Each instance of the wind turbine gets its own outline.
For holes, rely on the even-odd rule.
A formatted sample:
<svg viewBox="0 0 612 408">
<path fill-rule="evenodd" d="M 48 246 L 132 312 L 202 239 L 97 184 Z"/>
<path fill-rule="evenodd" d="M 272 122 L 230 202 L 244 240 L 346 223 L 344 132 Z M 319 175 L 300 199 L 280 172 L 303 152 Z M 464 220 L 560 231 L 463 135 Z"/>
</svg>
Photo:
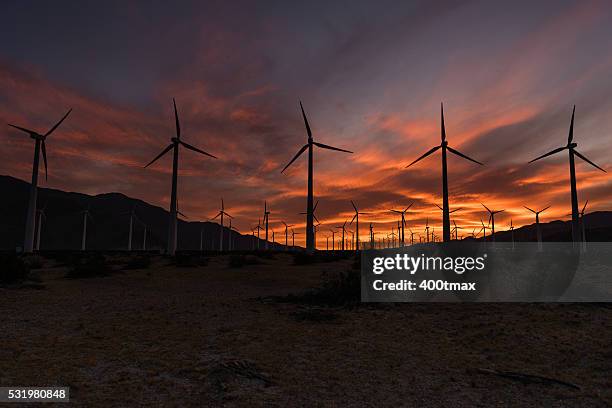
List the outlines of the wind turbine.
<svg viewBox="0 0 612 408">
<path fill-rule="evenodd" d="M 268 236 L 269 216 L 270 212 L 268 209 L 267 205 L 267 201 L 264 201 L 264 212 L 263 216 L 265 225 L 265 249 L 268 250 L 269 246 L 268 240 Z"/>
<path fill-rule="evenodd" d="M 401 215 L 401 243 L 403 247 L 405 244 L 405 240 L 404 227 L 406 222 L 405 220 L 405 216 L 406 212 L 410 209 L 413 204 L 412 202 L 410 205 L 403 210 L 397 210 L 391 209 L 390 211 Z"/>
<path fill-rule="evenodd" d="M 575 106 L 574 104 L 570 125 L 567 145 L 553 150 L 530 161 L 529 163 L 531 163 L 546 157 L 557 153 L 567 149 L 569 156 L 570 178 L 572 215 L 572 236 L 573 242 L 580 242 L 579 221 L 579 214 L 576 182 L 575 163 L 574 156 L 577 156 L 601 171 L 606 172 L 605 170 L 594 163 L 576 150 L 577 144 L 573 142 L 573 131 L 575 111 Z"/>
<path fill-rule="evenodd" d="M 336 231 L 332 229 L 330 229 L 330 230 L 332 234 L 332 251 L 336 252 L 335 251 L 335 235 Z"/>
<path fill-rule="evenodd" d="M 143 227 L 143 239 L 142 250 L 145 251 L 146 251 L 146 247 L 147 229 L 148 229 L 147 224 L 146 224 L 142 221 L 140 219 L 136 218 L 136 219 Z"/>
<path fill-rule="evenodd" d="M 288 248 L 288 229 L 294 226 L 295 225 L 289 225 L 284 222 L 285 221 L 281 221 L 282 223 L 285 227 L 285 247 L 286 251 Z"/>
<path fill-rule="evenodd" d="M 484 225 L 484 223 L 482 219 L 481 218 L 481 223 L 482 227 L 480 231 L 478 233 L 483 232 L 483 242 L 486 242 L 486 231 L 489 227 Z"/>
<path fill-rule="evenodd" d="M 489 219 L 491 226 L 491 236 L 492 242 L 495 242 L 495 225 L 494 216 L 499 213 L 506 211 L 504 210 L 490 210 L 488 207 L 481 203 L 482 206 L 486 209 L 490 216 Z"/>
<path fill-rule="evenodd" d="M 370 234 L 370 245 L 371 249 L 374 249 L 374 236 L 373 225 L 371 222 L 369 226 Z"/>
<path fill-rule="evenodd" d="M 253 240 L 252 238 L 252 250 L 255 250 L 255 244 L 256 240 L 255 233 L 256 228 L 251 228 Z"/>
<path fill-rule="evenodd" d="M 40 155 L 41 149 L 45 171 L 45 180 L 47 177 L 46 138 L 65 120 L 72 110 L 71 108 L 54 126 L 43 135 L 33 130 L 11 124 L 9 126 L 19 130 L 28 134 L 31 138 L 35 140 L 35 145 L 33 162 L 32 177 L 25 229 L 24 246 L 24 252 L 29 253 L 33 252 L 35 235 L 38 185 L 38 176 Z"/>
<path fill-rule="evenodd" d="M 171 257 L 175 254 L 177 246 L 177 216 L 178 212 L 177 207 L 177 195 L 179 146 L 181 145 L 185 148 L 216 159 L 216 157 L 185 142 L 180 139 L 181 136 L 180 125 L 175 101 L 173 97 L 173 102 L 175 118 L 176 136 L 171 138 L 171 143 L 157 156 L 144 167 L 146 168 L 152 164 L 171 150 L 173 150 L 173 166 L 169 221 L 168 242 L 167 252 Z"/>
<path fill-rule="evenodd" d="M 253 229 L 257 231 L 257 248 L 259 251 L 260 241 L 260 230 L 264 229 L 261 226 L 261 219 L 258 219 L 258 223 L 257 226 Z"/>
<path fill-rule="evenodd" d="M 515 248 L 514 233 L 514 228 L 513 223 L 511 218 L 509 228 L 511 232 L 511 236 L 512 246 L 513 252 Z"/>
<path fill-rule="evenodd" d="M 93 218 L 90 213 L 90 205 L 88 205 L 86 209 L 80 212 L 83 214 L 83 224 L 82 237 L 81 250 L 84 251 L 86 250 L 87 230 L 87 222 L 90 218 L 93 222 Z"/>
<path fill-rule="evenodd" d="M 535 214 L 536 218 L 536 232 L 538 244 L 538 250 L 542 252 L 542 235 L 539 220 L 539 214 L 550 208 L 550 205 L 539 211 L 536 211 L 528 207 L 524 206 L 526 209 Z"/>
<path fill-rule="evenodd" d="M 283 168 L 282 173 L 305 151 L 308 150 L 308 181 L 307 208 L 306 213 L 307 217 L 306 228 L 306 247 L 307 251 L 312 252 L 314 251 L 313 211 L 313 146 L 331 150 L 349 153 L 353 152 L 320 143 L 313 141 L 312 133 L 306 116 L 301 101 L 300 102 L 300 107 L 304 121 L 308 137 L 307 144 L 302 147 L 287 165 Z"/>
<path fill-rule="evenodd" d="M 295 249 L 295 235 L 299 235 L 301 233 L 296 233 L 292 228 L 292 248 Z"/>
<path fill-rule="evenodd" d="M 316 245 L 316 240 L 314 240 L 314 221 L 320 223 L 320 222 L 316 216 L 316 211 L 319 201 L 320 200 L 317 200 L 312 210 L 313 224 L 313 249 L 315 249 Z M 305 212 L 301 212 L 298 214 L 302 215 L 306 215 L 309 213 Z"/>
<path fill-rule="evenodd" d="M 462 207 L 451 210 L 449 210 L 449 216 L 450 218 L 450 214 L 454 213 L 463 209 Z M 434 203 L 435 206 L 440 209 L 443 213 L 444 215 L 444 211 L 443 207 L 442 207 L 436 203 Z M 452 229 L 450 235 L 450 236 L 452 240 L 452 235 L 453 231 Z M 434 241 L 435 243 L 435 240 Z"/>
<path fill-rule="evenodd" d="M 458 229 L 464 229 L 461 227 L 457 226 L 456 222 L 453 219 L 453 224 L 454 226 L 453 230 L 455 233 L 455 240 L 458 240 Z"/>
<path fill-rule="evenodd" d="M 315 248 L 316 250 L 317 239 L 316 241 L 317 228 L 322 224 L 317 220 L 318 223 L 314 225 L 313 224 L 315 243 Z"/>
<path fill-rule="evenodd" d="M 226 216 L 230 219 L 230 223 L 233 217 L 224 210 L 224 201 L 222 197 L 221 202 L 221 208 L 219 212 L 216 216 L 211 219 L 213 220 L 219 217 L 220 217 L 220 242 L 219 249 L 221 253 L 223 250 L 224 220 L 224 216 Z"/>
<path fill-rule="evenodd" d="M 356 222 L 355 232 L 356 234 L 356 249 L 358 252 L 359 248 L 359 241 L 360 243 L 359 234 L 359 216 L 360 214 L 365 215 L 369 213 L 362 212 L 360 213 L 357 208 L 353 201 L 351 199 L 351 203 L 355 211 L 355 214 L 349 225 L 351 225 L 355 220 Z"/>
<path fill-rule="evenodd" d="M 127 249 L 128 251 L 132 251 L 133 231 L 134 220 L 138 217 L 136 217 L 134 206 L 130 211 L 122 213 L 121 215 L 130 215 L 129 219 L 128 242 Z"/>
<path fill-rule="evenodd" d="M 40 251 L 41 233 L 43 221 L 44 218 L 46 221 L 46 217 L 45 210 L 46 212 L 47 203 L 46 202 L 42 209 L 37 210 L 38 216 L 38 224 L 36 229 L 37 233 L 36 242 L 36 251 Z"/>
<path fill-rule="evenodd" d="M 341 226 L 337 226 L 335 227 L 342 230 L 342 234 L 341 249 L 343 252 L 345 249 L 345 236 L 347 220 Z"/>
<path fill-rule="evenodd" d="M 426 237 L 426 242 L 429 243 L 429 231 L 428 216 L 426 219 L 426 225 L 425 229 L 426 235 L 427 239 Z"/>
<path fill-rule="evenodd" d="M 443 106 L 441 102 L 441 144 L 432 148 L 407 166 L 405 167 L 407 168 L 433 153 L 439 149 L 441 149 L 442 163 L 442 177 L 443 199 L 443 241 L 446 242 L 451 240 L 450 231 L 449 199 L 448 192 L 447 161 L 447 150 L 456 155 L 480 165 L 484 163 L 479 162 L 448 146 L 448 142 L 446 140 L 446 134 L 444 120 Z"/>
<path fill-rule="evenodd" d="M 391 236 L 391 247 L 395 247 L 395 236 L 397 236 L 398 235 L 394 232 L 394 228 L 392 226 L 392 231 L 387 237 Z"/>
</svg>

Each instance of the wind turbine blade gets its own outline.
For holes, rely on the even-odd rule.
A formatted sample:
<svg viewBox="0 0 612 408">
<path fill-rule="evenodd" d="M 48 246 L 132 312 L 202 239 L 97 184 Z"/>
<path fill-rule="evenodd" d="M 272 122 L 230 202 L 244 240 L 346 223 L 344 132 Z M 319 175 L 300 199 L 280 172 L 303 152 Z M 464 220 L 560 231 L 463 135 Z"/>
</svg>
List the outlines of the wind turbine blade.
<svg viewBox="0 0 612 408">
<path fill-rule="evenodd" d="M 358 212 L 357 208 L 352 200 L 350 201 L 356 213 L 357 212 Z"/>
<path fill-rule="evenodd" d="M 407 212 L 409 208 L 410 209 L 414 203 L 412 203 L 407 207 L 406 208 L 403 212 Z"/>
<path fill-rule="evenodd" d="M 573 132 L 574 122 L 575 110 L 575 106 L 574 104 L 573 108 L 571 120 L 568 137 L 568 146 L 573 140 Z"/>
<path fill-rule="evenodd" d="M 441 101 L 441 140 L 443 143 L 446 139 L 445 125 L 444 118 L 443 104 Z"/>
<path fill-rule="evenodd" d="M 605 170 L 594 163 L 587 158 L 583 155 L 578 152 L 579 151 L 573 150 L 574 154 L 576 155 L 583 160 L 587 162 L 598 169 L 604 172 L 606 172 L 606 170 Z"/>
<path fill-rule="evenodd" d="M 553 150 L 532 160 L 528 162 L 531 163 L 546 157 L 557 153 L 566 149 L 568 147 L 564 146 Z"/>
<path fill-rule="evenodd" d="M 400 214 L 403 212 L 396 210 L 392 209 L 389 211 Z"/>
<path fill-rule="evenodd" d="M 313 216 L 314 220 L 316 220 L 319 224 L 320 222 L 316 216 L 316 215 L 313 214 Z"/>
<path fill-rule="evenodd" d="M 525 206 L 523 207 L 535 214 L 537 212 L 532 209 L 528 207 Z"/>
<path fill-rule="evenodd" d="M 210 219 L 211 221 L 216 219 L 217 218 L 221 215 L 221 212 L 219 212 L 216 216 Z"/>
<path fill-rule="evenodd" d="M 581 213 L 584 214 L 586 208 L 588 203 L 588 200 L 587 200 L 584 205 L 582 210 Z"/>
<path fill-rule="evenodd" d="M 313 208 L 313 214 L 314 216 L 314 212 L 315 212 L 319 202 L 319 201 L 318 199 Z"/>
<path fill-rule="evenodd" d="M 539 211 L 539 213 L 541 213 L 545 211 L 551 207 L 550 205 L 546 207 L 545 208 Z"/>
<path fill-rule="evenodd" d="M 438 150 L 441 146 L 437 146 L 435 147 L 434 147 L 418 158 L 408 165 L 405 167 L 407 168 L 418 162 L 424 158 L 428 156 Z"/>
<path fill-rule="evenodd" d="M 170 144 L 157 156 L 145 166 L 145 168 L 151 165 L 174 147 L 174 144 Z"/>
<path fill-rule="evenodd" d="M 312 133 L 306 116 L 301 102 L 300 100 L 300 106 L 304 121 L 307 132 L 309 139 L 313 138 L 312 137 Z"/>
<path fill-rule="evenodd" d="M 442 212 L 443 210 L 443 208 L 439 205 L 437 203 L 433 204 L 440 209 Z"/>
<path fill-rule="evenodd" d="M 173 102 L 175 118 L 176 126 L 176 131 L 177 139 L 180 139 L 180 127 L 178 115 L 176 105 L 175 100 L 173 97 Z"/>
<path fill-rule="evenodd" d="M 38 135 L 38 133 L 32 130 L 31 130 L 18 126 L 12 124 L 8 124 L 9 126 L 17 129 L 34 136 Z"/>
<path fill-rule="evenodd" d="M 448 146 L 447 147 L 447 148 L 450 152 L 463 158 L 471 161 L 477 164 L 482 165 L 484 164 L 480 162 L 471 158 Z"/>
<path fill-rule="evenodd" d="M 353 222 L 357 216 L 357 213 L 356 213 L 351 220 L 349 224 L 350 225 L 352 225 Z"/>
<path fill-rule="evenodd" d="M 316 142 L 313 142 L 313 144 L 319 147 L 326 149 L 338 151 L 342 152 L 351 153 L 351 154 L 354 152 L 347 150 L 338 148 L 320 143 Z"/>
<path fill-rule="evenodd" d="M 202 150 L 184 142 L 179 140 L 179 143 L 185 147 L 186 148 L 191 150 L 213 158 L 217 159 L 217 157 L 206 152 Z"/>
<path fill-rule="evenodd" d="M 482 203 L 481 204 L 490 214 L 491 212 L 491 210 L 486 206 Z"/>
<path fill-rule="evenodd" d="M 310 146 L 307 144 L 303 146 L 293 158 L 283 169 L 281 172 L 282 174 L 300 155 Z"/>
<path fill-rule="evenodd" d="M 453 213 L 461 210 L 464 208 L 459 207 L 461 208 L 459 208 L 449 211 L 449 213 Z"/>
<path fill-rule="evenodd" d="M 55 124 L 43 137 L 45 138 L 50 135 L 53 131 L 55 131 L 58 126 L 65 120 L 70 113 L 71 113 L 72 109 L 68 109 L 70 110 L 60 119 L 60 121 Z"/>
<path fill-rule="evenodd" d="M 42 151 L 43 159 L 45 171 L 45 180 L 48 180 L 47 158 L 46 153 L 46 144 L 44 138 L 42 141 L 42 147 L 41 145 Z"/>
</svg>

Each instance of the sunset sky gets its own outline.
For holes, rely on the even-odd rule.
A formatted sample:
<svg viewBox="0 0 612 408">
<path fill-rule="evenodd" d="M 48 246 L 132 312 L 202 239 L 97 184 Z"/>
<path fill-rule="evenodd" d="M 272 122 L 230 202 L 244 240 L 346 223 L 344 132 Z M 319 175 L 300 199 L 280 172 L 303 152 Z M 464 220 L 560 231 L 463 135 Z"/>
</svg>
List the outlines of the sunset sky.
<svg viewBox="0 0 612 408">
<path fill-rule="evenodd" d="M 205 220 L 217 213 L 222 196 L 240 231 L 248 234 L 263 212 L 264 198 L 271 206 L 270 220 L 280 242 L 281 220 L 295 225 L 303 245 L 306 201 L 306 154 L 281 175 L 280 171 L 307 140 L 298 101 L 302 99 L 316 141 L 355 151 L 354 155 L 315 149 L 315 200 L 321 200 L 316 214 L 323 224 L 317 245 L 325 245 L 325 233 L 353 216 L 351 198 L 367 215 L 360 217 L 361 239 L 367 239 L 367 224 L 373 222 L 377 232 L 389 232 L 398 218 L 387 210 L 403 208 L 414 202 L 407 221 L 415 231 L 422 232 L 426 218 L 441 232 L 441 179 L 439 152 L 406 170 L 405 166 L 440 141 L 440 101 L 444 102 L 449 145 L 486 164 L 482 167 L 449 155 L 450 208 L 464 207 L 452 216 L 466 234 L 488 217 L 480 203 L 506 211 L 496 217 L 496 229 L 505 229 L 512 217 L 515 226 L 535 221 L 523 207 L 550 207 L 541 220 L 566 219 L 570 210 L 567 152 L 528 166 L 527 161 L 566 143 L 572 107 L 576 105 L 575 139 L 578 151 L 612 173 L 612 6 L 609 2 L 557 1 L 544 2 L 434 1 L 243 2 L 239 1 L 149 2 L 129 5 L 124 2 L 55 2 L 3 1 L 0 7 L 0 121 L 45 131 L 71 107 L 74 112 L 48 140 L 49 180 L 40 186 L 94 194 L 116 191 L 167 208 L 170 194 L 171 154 L 144 170 L 143 166 L 160 152 L 175 133 L 171 97 L 176 97 L 184 140 L 220 158 L 216 160 L 182 149 L 180 158 L 179 209 L 193 220 Z M 7 126 L 0 128 L 0 173 L 29 180 L 34 141 Z M 590 211 L 612 209 L 612 176 L 577 160 L 580 207 L 588 198 Z"/>
</svg>

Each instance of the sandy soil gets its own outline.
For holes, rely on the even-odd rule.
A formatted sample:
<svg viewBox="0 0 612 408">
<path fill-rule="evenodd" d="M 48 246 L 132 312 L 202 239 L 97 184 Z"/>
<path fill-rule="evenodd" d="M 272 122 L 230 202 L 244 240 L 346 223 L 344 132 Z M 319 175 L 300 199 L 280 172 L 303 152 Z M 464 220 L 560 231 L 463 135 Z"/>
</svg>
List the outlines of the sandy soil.
<svg viewBox="0 0 612 408">
<path fill-rule="evenodd" d="M 490 406 L 603 407 L 612 405 L 612 309 L 609 305 L 499 304 L 406 304 L 331 308 L 265 301 L 258 298 L 296 293 L 320 284 L 322 272 L 334 273 L 350 268 L 351 260 L 305 266 L 293 265 L 291 257 L 283 254 L 260 265 L 228 268 L 228 256 L 212 257 L 208 266 L 186 268 L 168 266 L 168 260 L 158 257 L 149 269 L 120 272 L 109 277 L 73 280 L 63 278 L 66 269 L 60 267 L 43 269 L 38 274 L 45 288 L 0 288 L 0 386 L 70 386 L 72 403 L 84 406 L 370 406 L 461 407 Z M 523 382 L 477 371 L 480 369 L 508 370 L 551 377 L 578 385 L 580 389 L 549 383 Z"/>
</svg>

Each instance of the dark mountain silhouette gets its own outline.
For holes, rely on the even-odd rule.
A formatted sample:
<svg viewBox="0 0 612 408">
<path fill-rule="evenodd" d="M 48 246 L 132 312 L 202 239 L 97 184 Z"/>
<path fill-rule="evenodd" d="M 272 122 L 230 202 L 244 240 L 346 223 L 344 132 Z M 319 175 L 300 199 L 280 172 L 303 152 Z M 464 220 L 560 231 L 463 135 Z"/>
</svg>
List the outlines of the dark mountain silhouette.
<svg viewBox="0 0 612 408">
<path fill-rule="evenodd" d="M 584 219 L 587 241 L 594 242 L 607 242 L 612 241 L 612 211 L 598 211 L 584 215 Z M 545 242 L 563 242 L 572 241 L 571 226 L 571 220 L 565 221 L 556 220 L 546 223 L 540 223 L 542 234 L 542 240 Z M 536 227 L 535 223 L 529 225 L 523 226 L 514 230 L 514 240 L 517 242 L 537 242 Z M 505 230 L 495 232 L 495 240 L 499 242 L 511 242 L 511 231 Z M 490 241 L 490 235 L 487 235 L 487 241 Z M 481 241 L 482 237 L 476 239 Z"/>
<path fill-rule="evenodd" d="M 45 188 L 39 188 L 39 208 L 47 208 L 41 236 L 41 250 L 78 250 L 81 246 L 83 216 L 82 212 L 89 207 L 93 219 L 88 222 L 87 250 L 126 250 L 129 233 L 129 213 L 133 207 L 138 218 L 148 225 L 147 249 L 166 249 L 168 211 L 160 207 L 117 193 L 107 193 L 94 196 L 78 193 Z M 29 193 L 29 183 L 9 176 L 0 176 L 0 249 L 14 249 L 23 246 L 25 218 Z M 178 250 L 198 250 L 200 243 L 200 229 L 204 228 L 204 250 L 215 250 L 219 248 L 220 225 L 216 223 L 179 220 L 178 227 Z M 588 241 L 612 241 L 612 211 L 598 211 L 584 216 L 587 237 Z M 571 221 L 554 221 L 547 223 L 540 223 L 544 241 L 553 242 L 571 241 Z M 537 241 L 535 223 L 514 229 L 515 242 Z M 230 231 L 235 241 L 235 249 L 249 250 L 256 246 L 256 239 L 251 235 L 242 235 L 234 231 Z M 132 249 L 142 249 L 143 237 L 143 225 L 134 222 Z M 510 231 L 500 231 L 495 233 L 496 241 L 507 242 L 511 240 Z M 228 229 L 224 226 L 224 248 L 228 248 Z M 264 248 L 265 241 L 260 239 L 260 248 Z M 284 246 L 278 243 L 274 246 L 281 250 Z"/>
<path fill-rule="evenodd" d="M 126 250 L 128 244 L 130 210 L 134 209 L 138 218 L 148 226 L 147 241 L 147 249 L 166 249 L 168 229 L 168 210 L 119 193 L 107 193 L 94 196 L 78 193 L 45 188 L 39 188 L 38 203 L 40 208 L 45 208 L 46 218 L 43 222 L 41 238 L 41 250 L 77 250 L 81 248 L 83 221 L 83 211 L 89 207 L 92 218 L 88 222 L 87 249 L 96 250 Z M 0 249 L 14 249 L 23 246 L 25 222 L 30 183 L 8 176 L 0 176 Z M 204 245 L 205 251 L 219 249 L 220 225 L 212 222 L 191 222 L 178 219 L 178 250 L 198 250 L 200 245 L 200 231 L 203 227 Z M 236 249 L 249 250 L 256 246 L 256 239 L 251 235 L 243 235 L 231 230 Z M 133 231 L 132 249 L 137 250 L 142 249 L 144 227 L 135 221 Z M 228 228 L 224 227 L 224 248 L 228 248 Z M 264 248 L 265 241 L 261 239 L 259 248 Z M 278 248 L 284 247 L 277 243 Z"/>
</svg>

